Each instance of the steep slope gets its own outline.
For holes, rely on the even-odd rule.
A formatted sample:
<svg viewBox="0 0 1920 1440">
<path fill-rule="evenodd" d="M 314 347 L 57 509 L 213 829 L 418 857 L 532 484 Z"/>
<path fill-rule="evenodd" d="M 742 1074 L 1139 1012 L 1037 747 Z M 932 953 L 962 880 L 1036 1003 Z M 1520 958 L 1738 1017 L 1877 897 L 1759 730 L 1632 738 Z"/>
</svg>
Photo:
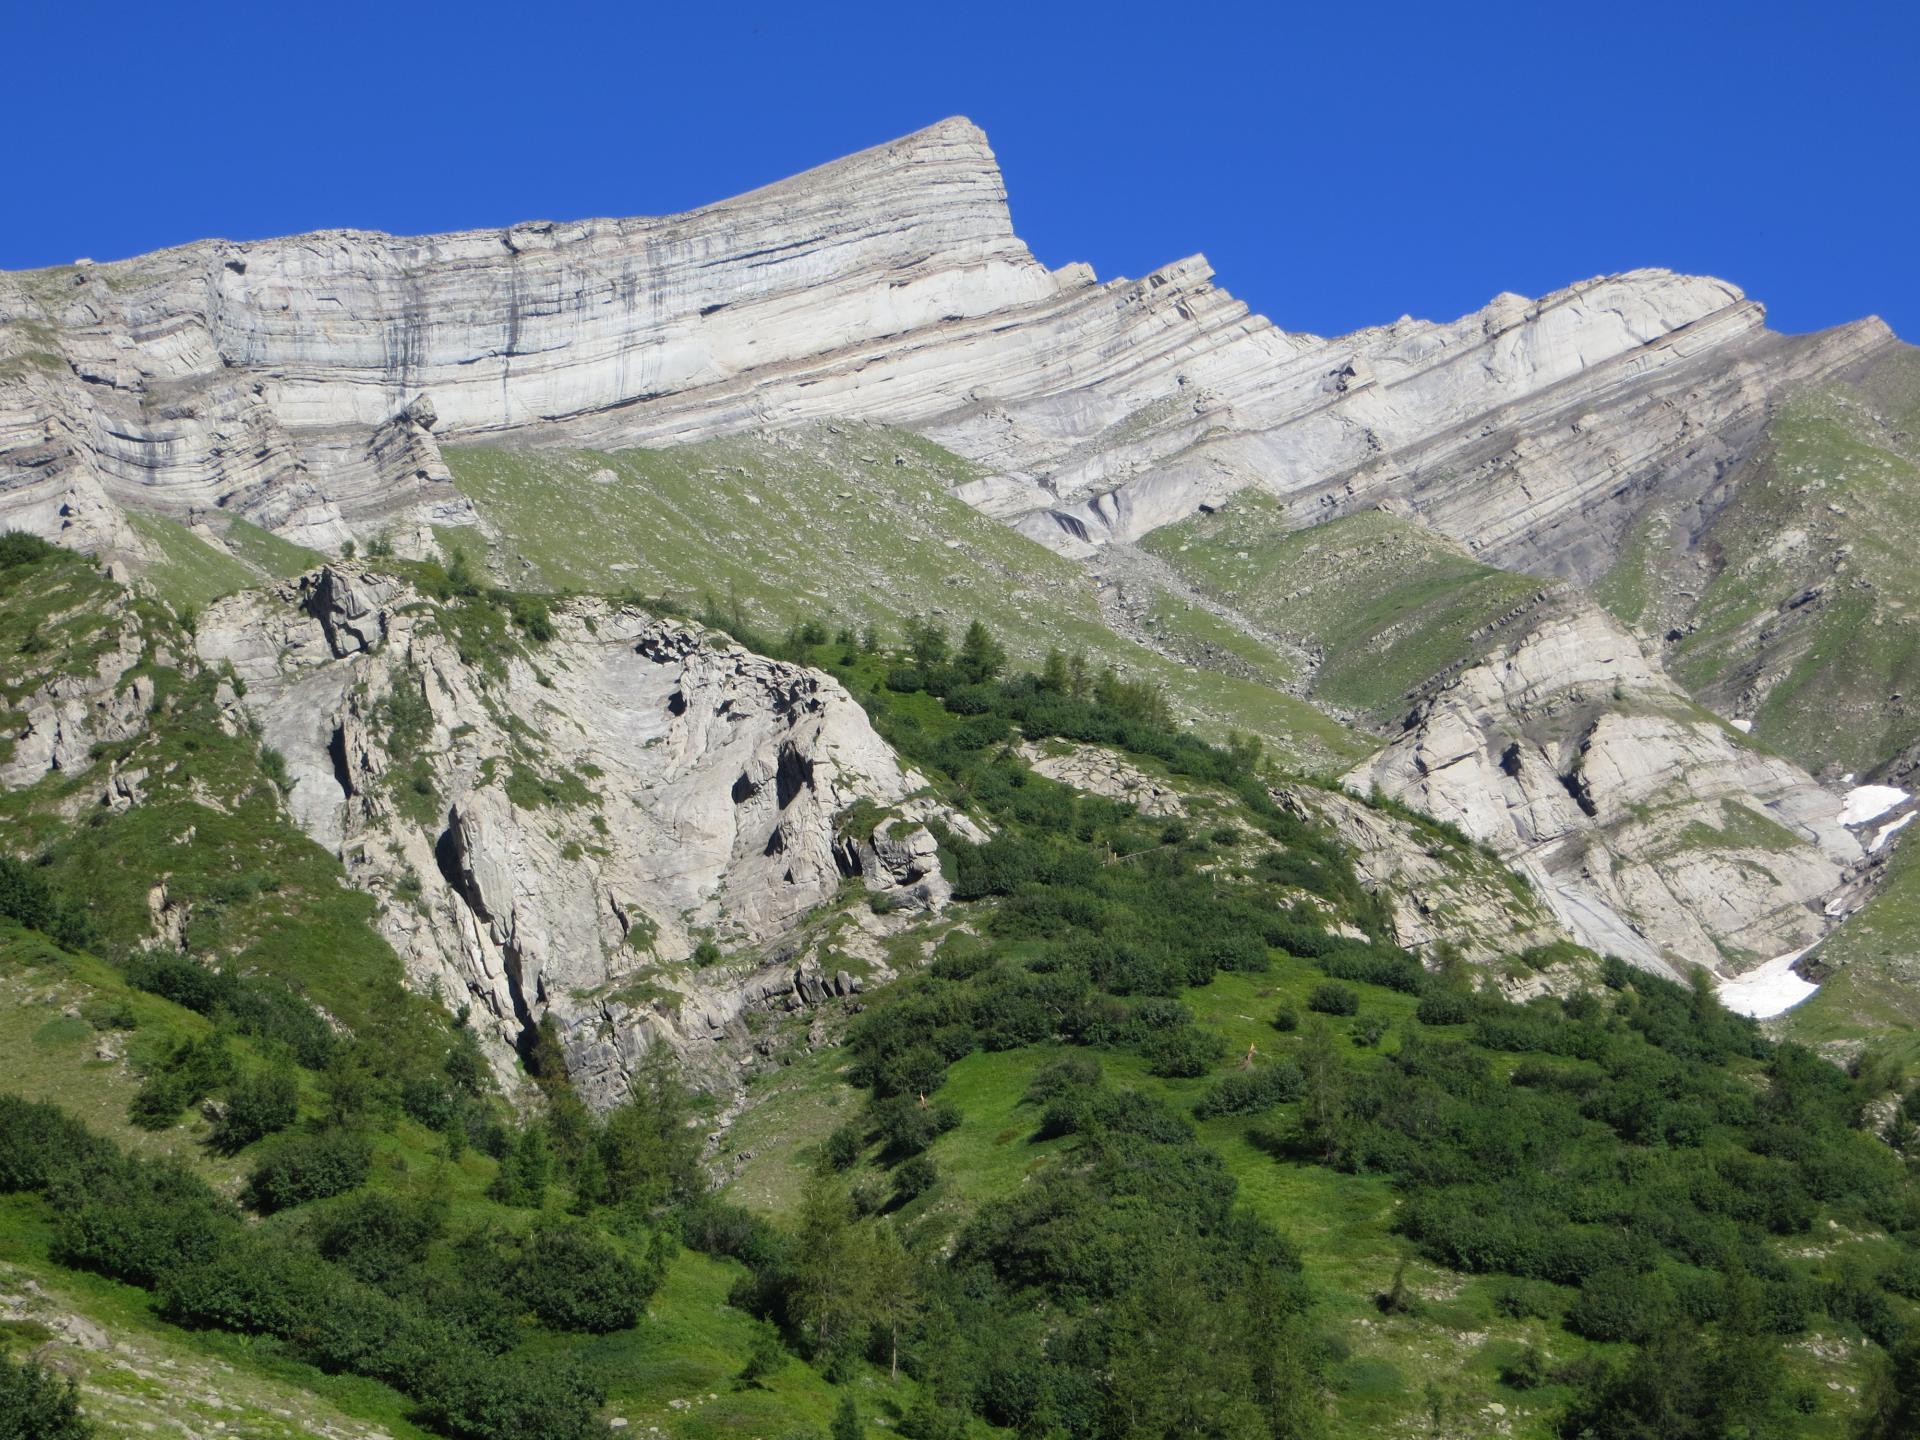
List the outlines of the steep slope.
<svg viewBox="0 0 1920 1440">
<path fill-rule="evenodd" d="M 1057 638 L 1166 687 L 1189 718 L 1259 733 L 1297 762 L 1327 769 L 1356 760 L 1351 737 L 1292 702 L 1297 689 L 1379 727 L 1403 700 L 1425 708 L 1371 776 L 1456 814 L 1485 799 L 1439 793 L 1410 753 L 1475 738 L 1497 770 L 1514 734 L 1532 734 L 1542 776 L 1518 804 L 1553 820 L 1477 823 L 1474 832 L 1516 857 L 1555 837 L 1549 872 L 1625 915 L 1588 933 L 1640 954 L 1738 965 L 1823 934 L 1854 852 L 1804 778 L 1716 729 L 1627 635 L 1533 575 L 1597 585 L 1621 613 L 1664 624 L 1680 676 L 1697 696 L 1813 769 L 1889 765 L 1916 740 L 1901 708 L 1907 670 L 1896 534 L 1912 459 L 1913 355 L 1872 319 L 1811 337 L 1769 333 L 1762 308 L 1726 282 L 1647 269 L 1584 281 L 1534 301 L 1508 294 L 1450 324 L 1407 319 L 1333 340 L 1284 333 L 1219 289 L 1197 256 L 1133 282 L 1039 265 L 1015 234 L 993 152 L 975 126 L 952 120 L 756 192 L 677 217 L 547 223 L 412 239 L 342 231 L 248 244 L 204 242 L 124 262 L 0 276 L 0 519 L 142 567 L 183 606 L 288 565 L 291 542 L 331 552 L 397 535 L 404 554 L 429 555 L 429 537 L 478 526 L 496 575 L 613 589 L 614 577 L 688 591 L 726 583 L 764 622 L 818 602 L 861 623 L 939 606 L 928 586 L 977 594 L 1024 656 Z M 1125 594 L 1123 557 L 1090 603 L 1069 575 L 961 520 L 957 500 L 1070 557 L 1137 540 L 1251 491 L 1275 502 L 1245 580 L 1304 563 L 1307 591 L 1329 592 L 1328 560 L 1284 533 L 1388 507 L 1427 526 L 1432 540 L 1394 544 L 1413 567 L 1344 619 L 1223 614 L 1186 596 L 1204 576 Z M 1594 707 L 1579 665 L 1509 684 L 1487 666 L 1552 666 L 1573 652 L 1546 634 L 1560 622 L 1632 677 L 1614 711 Z M 1580 753 L 1619 751 L 1624 813 L 1578 797 Z M 1717 775 L 1644 835 L 1646 798 L 1685 765 Z M 1855 507 L 1820 499 L 1795 477 L 1812 463 L 1857 479 Z M 1437 686 L 1480 696 L 1449 720 Z M 1786 824 L 1790 839 L 1747 825 L 1745 813 Z M 934 544 L 981 557 L 944 568 Z M 1586 874 L 1586 845 L 1615 857 Z M 1331 537 L 1342 565 L 1363 549 Z"/>
<path fill-rule="evenodd" d="M 1726 502 L 1709 516 L 1697 519 L 1663 498 L 1645 516 L 1598 592 L 1625 618 L 1665 637 L 1668 662 L 1678 679 L 1719 712 L 1751 722 L 1754 734 L 1812 769 L 1868 775 L 1902 756 L 1920 732 L 1908 695 L 1920 674 L 1913 631 L 1920 584 L 1908 541 L 1920 514 L 1920 358 L 1906 348 L 1790 400 L 1769 420 L 1759 442 L 1725 480 Z"/>
<path fill-rule="evenodd" d="M 980 468 L 908 431 L 837 422 L 701 443 L 611 452 L 447 447 L 456 486 L 475 508 L 475 530 L 389 531 L 395 547 L 432 553 L 441 543 L 487 549 L 491 567 L 510 584 L 662 596 L 689 609 L 734 607 L 775 631 L 803 619 L 892 638 L 913 613 L 957 629 L 976 619 L 988 624 L 1015 658 L 1036 664 L 1053 648 L 1163 685 L 1183 716 L 1218 736 L 1233 728 L 1254 732 L 1291 763 L 1314 772 L 1335 774 L 1365 753 L 1369 742 L 1265 680 L 1284 662 L 1249 640 L 1257 666 L 1194 665 L 1113 633 L 1095 583 L 1084 569 L 971 509 L 950 493 L 978 479 Z"/>
<path fill-rule="evenodd" d="M 419 990 L 471 997 L 509 1039 L 555 1021 L 577 1086 L 599 1105 L 624 1098 L 630 1074 L 653 1043 L 670 1042 L 700 1074 L 722 1074 L 748 1040 L 742 1011 L 813 999 L 822 981 L 764 950 L 837 892 L 850 860 L 837 849 L 836 817 L 857 803 L 881 809 L 865 877 L 906 909 L 938 907 L 948 893 L 922 820 L 944 812 L 921 798 L 925 782 L 898 763 L 856 704 L 828 677 L 761 658 L 627 607 L 583 599 L 528 616 L 529 642 L 487 597 L 429 594 L 366 571 L 324 569 L 283 590 L 240 595 L 207 610 L 197 629 L 201 659 L 237 677 L 240 705 L 287 763 L 289 808 L 307 833 L 342 857 L 353 882 L 384 901 L 381 924 Z"/>
<path fill-rule="evenodd" d="M 93 548 L 125 543 L 113 502 L 172 512 L 221 505 L 324 549 L 400 510 L 458 517 L 437 441 L 481 434 L 606 448 L 687 440 L 838 416 L 907 424 L 984 467 L 963 498 L 1063 549 L 1134 537 L 1249 485 L 1286 497 L 1301 524 L 1398 495 L 1513 568 L 1595 574 L 1646 488 L 1697 490 L 1758 426 L 1770 395 L 1890 348 L 1885 328 L 1871 322 L 1804 342 L 1766 334 L 1761 309 L 1725 283 L 1648 271 L 1590 281 L 1532 303 L 1510 295 L 1448 326 L 1407 320 L 1335 341 L 1283 333 L 1213 286 L 1204 259 L 1180 261 L 1139 281 L 1096 282 L 1084 265 L 1047 272 L 1014 236 L 998 169 L 980 131 L 956 119 L 750 195 L 671 219 L 538 224 L 409 240 L 345 231 L 246 245 L 206 242 L 118 264 L 7 276 L 1 287 L 0 484 L 6 518 Z"/>
<path fill-rule="evenodd" d="M 1380 510 L 1295 531 L 1283 509 L 1261 497 L 1241 496 L 1219 511 L 1161 530 L 1143 547 L 1263 632 L 1277 632 L 1317 658 L 1308 693 L 1355 712 L 1384 735 L 1387 747 L 1348 777 L 1458 825 L 1528 873 L 1584 943 L 1659 968 L 1692 963 L 1731 972 L 1815 942 L 1850 902 L 1841 892 L 1863 850 L 1839 823 L 1840 802 L 1789 762 L 1761 750 L 1687 697 L 1631 635 L 1572 587 L 1492 568 L 1416 521 Z"/>
</svg>

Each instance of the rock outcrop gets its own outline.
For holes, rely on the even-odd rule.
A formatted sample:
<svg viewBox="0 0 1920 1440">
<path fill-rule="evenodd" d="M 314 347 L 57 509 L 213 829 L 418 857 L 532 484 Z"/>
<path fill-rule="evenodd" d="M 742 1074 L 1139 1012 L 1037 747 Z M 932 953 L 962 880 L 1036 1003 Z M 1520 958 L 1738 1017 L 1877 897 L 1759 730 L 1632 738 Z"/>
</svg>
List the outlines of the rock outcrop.
<svg viewBox="0 0 1920 1440">
<path fill-rule="evenodd" d="M 618 1099 L 637 1059 L 662 1039 L 709 1073 L 738 1058 L 746 1039 L 742 1011 L 842 991 L 808 976 L 777 944 L 854 873 L 899 911 L 939 907 L 948 894 L 924 820 L 936 812 L 854 702 L 830 676 L 753 655 L 713 636 L 602 601 L 576 601 L 551 614 L 552 637 L 534 648 L 501 636 L 506 620 L 481 602 L 436 604 L 395 580 L 353 567 L 329 567 L 272 592 L 249 592 L 207 608 L 197 630 L 201 656 L 244 681 L 244 708 L 288 765 L 292 814 L 309 834 L 342 857 L 352 881 L 385 901 L 381 925 L 420 988 L 471 1002 L 505 1041 L 552 1015 L 559 1023 L 575 1082 L 598 1104 Z M 838 818 L 862 800 L 876 817 L 864 847 L 845 847 Z"/>
<path fill-rule="evenodd" d="M 1858 842 L 1840 823 L 1841 801 L 1792 763 L 1752 748 L 1677 688 L 1624 629 L 1592 605 L 1568 601 L 1467 669 L 1432 686 L 1382 753 L 1347 777 L 1356 788 L 1373 787 L 1459 826 L 1528 873 L 1571 931 L 1591 947 L 1663 971 L 1687 963 L 1733 972 L 1815 942 L 1832 927 L 1825 903 L 1863 856 Z"/>
</svg>

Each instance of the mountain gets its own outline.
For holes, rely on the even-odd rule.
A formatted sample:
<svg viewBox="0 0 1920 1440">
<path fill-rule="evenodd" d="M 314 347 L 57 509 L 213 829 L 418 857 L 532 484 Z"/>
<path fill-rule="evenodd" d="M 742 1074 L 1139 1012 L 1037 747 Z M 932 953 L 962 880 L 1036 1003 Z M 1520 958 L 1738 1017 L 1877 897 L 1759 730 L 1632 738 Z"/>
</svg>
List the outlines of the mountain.
<svg viewBox="0 0 1920 1440">
<path fill-rule="evenodd" d="M 1789 337 L 1727 282 L 1645 269 L 1331 339 L 1283 331 L 1221 290 L 1200 256 L 1131 281 L 1042 266 L 1017 237 L 986 137 L 953 120 L 762 190 L 676 217 L 544 223 L 413 239 L 343 230 L 0 276 L 0 882 L 0 962 L 22 1031 L 0 1089 L 63 1103 L 118 1147 L 173 1156 L 213 1189 L 175 1197 L 222 1241 L 238 1193 L 269 1240 L 337 1268 L 282 1278 L 325 1314 L 382 1315 L 389 1343 L 358 1347 L 214 1299 L 201 1270 L 120 1268 L 62 1228 L 58 1165 L 0 1204 L 0 1259 L 59 1292 L 4 1315 L 69 1335 L 108 1311 L 68 1270 L 132 1282 L 142 1343 L 160 1352 L 207 1328 L 271 1336 L 288 1372 L 240 1356 L 251 1396 L 293 1377 L 334 1433 L 530 1434 L 540 1369 L 475 1357 L 559 1354 L 557 1309 L 485 1317 L 476 1294 L 538 1294 L 532 1237 L 577 1220 L 554 1265 L 613 1264 L 660 1314 L 593 1345 L 613 1411 L 567 1380 L 551 1434 L 595 1435 L 604 1417 L 698 1435 L 821 1423 L 848 1385 L 887 1395 L 899 1432 L 1294 1434 L 1324 1407 L 1339 1434 L 1427 1423 L 1535 1435 L 1621 1408 L 1669 1339 L 1710 1370 L 1764 1344 L 1781 1384 L 1724 1425 L 1840 1436 L 1912 1309 L 1905 1057 L 1920 1019 L 1920 884 L 1901 847 L 1920 742 L 1910 700 L 1920 577 L 1902 551 L 1920 464 L 1920 355 L 1875 320 Z M 328 1167 L 362 1143 L 365 1204 L 441 1207 L 377 1217 L 407 1257 L 357 1258 L 326 1206 L 268 1201 L 274 1165 Z M 904 1235 L 920 1269 L 887 1330 L 912 1380 L 821 1296 L 893 1261 L 832 1247 Z M 446 1362 L 401 1364 L 424 1293 L 454 1317 Z M 232 1141 L 268 1073 L 287 1077 L 280 1126 Z M 163 1182 L 68 1137 L 123 1197 Z M 55 1120 L 0 1112 L 0 1154 L 31 1151 Z M 1104 1400 L 1081 1390 L 1092 1372 L 1176 1377 Z M 770 1385 L 777 1332 L 817 1365 Z M 1818 1218 L 1840 1237 L 1819 1254 L 1787 1245 Z M 1091 1216 L 1145 1228 L 1109 1255 Z M 1768 1017 L 1765 1032 L 1711 1004 L 1713 987 Z M 1180 1263 L 1136 1268 L 1161 1232 Z M 1189 1314 L 1183 1342 L 1144 1319 Z"/>
<path fill-rule="evenodd" d="M 1905 569 L 1890 536 L 1910 450 L 1915 354 L 1872 319 L 1806 338 L 1767 332 L 1761 307 L 1724 282 L 1646 270 L 1588 281 L 1533 302 L 1509 295 L 1450 325 L 1403 321 L 1333 340 L 1285 333 L 1220 291 L 1198 257 L 1137 280 L 1100 282 L 1082 265 L 1049 272 L 1017 240 L 986 137 L 957 119 L 752 194 L 670 219 L 539 224 L 411 240 L 343 231 L 254 244 L 203 242 L 135 260 L 5 277 L 0 515 L 107 557 L 166 562 L 170 518 L 232 554 L 259 530 L 322 551 L 381 537 L 416 555 L 464 527 L 505 579 L 697 594 L 723 575 L 765 617 L 815 610 L 881 622 L 930 583 L 981 593 L 965 572 L 983 544 L 950 505 L 960 500 L 1101 577 L 995 541 L 994 619 L 1032 656 L 1072 617 L 1071 644 L 1163 680 L 1202 725 L 1253 730 L 1316 769 L 1350 765 L 1373 737 L 1393 747 L 1363 772 L 1536 869 L 1582 937 L 1651 965 L 1706 964 L 1729 973 L 1815 941 L 1860 898 L 1861 853 L 1805 770 L 1878 777 L 1914 739 L 1902 708 Z M 1341 634 L 1357 616 L 1288 627 L 1287 534 L 1385 509 L 1417 550 L 1458 554 L 1490 572 L 1368 686 L 1343 691 L 1334 677 L 1363 663 Z M 1228 600 L 1164 541 L 1233 503 L 1252 508 L 1266 570 Z M 1483 753 L 1450 797 L 1422 757 L 1434 745 Z M 1640 812 L 1702 765 L 1718 776 L 1651 825 Z M 1849 699 L 1814 716 L 1790 700 L 1811 684 Z M 1605 652 L 1606 675 L 1566 669 L 1574 650 Z M 1143 578 L 1136 541 L 1172 566 Z M 1759 755 L 1701 705 L 1778 753 Z M 1490 669 L 1537 669 L 1517 686 Z M 1550 602 L 1521 604 L 1533 576 Z"/>
</svg>

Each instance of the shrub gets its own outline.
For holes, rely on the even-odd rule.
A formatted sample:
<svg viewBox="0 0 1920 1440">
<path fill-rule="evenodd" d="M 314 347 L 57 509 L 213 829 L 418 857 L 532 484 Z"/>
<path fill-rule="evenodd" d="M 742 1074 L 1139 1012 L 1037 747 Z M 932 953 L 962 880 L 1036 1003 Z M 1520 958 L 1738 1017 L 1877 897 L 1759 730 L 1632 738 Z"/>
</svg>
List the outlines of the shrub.
<svg viewBox="0 0 1920 1440">
<path fill-rule="evenodd" d="M 1557 1292 L 1545 1282 L 1513 1278 L 1501 1281 L 1493 1291 L 1493 1305 L 1497 1312 L 1506 1317 L 1516 1319 L 1556 1319 L 1561 1309 Z"/>
<path fill-rule="evenodd" d="M 1303 1073 L 1292 1061 L 1282 1061 L 1252 1070 L 1231 1074 L 1217 1081 L 1195 1106 L 1195 1116 L 1204 1120 L 1221 1116 L 1253 1114 L 1300 1097 L 1304 1086 Z"/>
<path fill-rule="evenodd" d="M 184 1039 L 146 1075 L 129 1108 L 129 1118 L 140 1127 L 153 1130 L 165 1129 L 174 1124 L 182 1110 L 201 1101 L 230 1082 L 234 1074 L 234 1065 L 225 1036 L 217 1032 L 201 1039 Z"/>
<path fill-rule="evenodd" d="M 10 529 L 0 534 L 0 569 L 9 569 L 34 562 L 58 553 L 57 547 L 35 535 L 16 529 Z"/>
<path fill-rule="evenodd" d="M 58 1261 L 135 1284 L 148 1285 L 179 1268 L 208 1261 L 235 1238 L 236 1220 L 227 1204 L 194 1175 L 171 1162 L 151 1162 L 115 1157 L 110 1164 L 79 1180 L 57 1182 L 50 1193 L 56 1214 L 53 1254 Z"/>
<path fill-rule="evenodd" d="M 1534 1345 L 1526 1345 L 1512 1359 L 1502 1366 L 1499 1376 L 1501 1383 L 1513 1389 L 1525 1391 L 1535 1389 L 1546 1383 L 1550 1377 L 1550 1367 L 1544 1354 Z"/>
<path fill-rule="evenodd" d="M 919 1154 L 902 1164 L 894 1174 L 896 1196 L 903 1204 L 930 1190 L 938 1178 L 937 1166 L 930 1156 Z"/>
<path fill-rule="evenodd" d="M 1297 1011 L 1290 1006 L 1282 1006 L 1274 1015 L 1271 1023 L 1276 1030 L 1286 1034 L 1298 1031 L 1300 1024 L 1300 1018 Z"/>
<path fill-rule="evenodd" d="M 1308 1008 L 1319 1013 L 1337 1016 L 1351 1016 L 1357 1013 L 1359 1002 L 1358 994 L 1348 986 L 1332 982 L 1317 985 L 1308 998 Z"/>
<path fill-rule="evenodd" d="M 634 1263 L 595 1231 L 574 1223 L 545 1223 L 537 1225 L 520 1245 L 511 1273 L 511 1292 L 545 1325 L 553 1329 L 598 1334 L 629 1328 L 636 1323 L 664 1273 L 666 1256 L 657 1246 L 649 1252 L 649 1266 Z"/>
<path fill-rule="evenodd" d="M 1567 1315 L 1567 1326 L 1590 1340 L 1642 1342 L 1662 1327 L 1672 1316 L 1675 1300 L 1665 1278 L 1657 1273 L 1637 1273 L 1621 1268 L 1608 1268 L 1589 1276 Z"/>
<path fill-rule="evenodd" d="M 297 1114 L 298 1088 L 291 1070 L 283 1066 L 263 1069 L 243 1078 L 229 1089 L 225 1105 L 214 1125 L 210 1140 L 213 1147 L 225 1154 L 233 1154 L 268 1135 L 284 1130 L 294 1122 Z"/>
<path fill-rule="evenodd" d="M 264 1214 L 341 1194 L 365 1182 L 371 1167 L 371 1147 L 364 1136 L 341 1128 L 288 1136 L 255 1168 L 248 1182 L 248 1203 Z"/>
<path fill-rule="evenodd" d="M 822 1157 L 831 1168 L 845 1171 L 858 1162 L 864 1147 L 863 1132 L 857 1123 L 849 1121 L 836 1128 L 823 1144 Z"/>
<path fill-rule="evenodd" d="M 1226 1054 L 1226 1042 L 1215 1033 L 1184 1025 L 1155 1033 L 1141 1047 L 1141 1053 L 1147 1059 L 1150 1073 L 1163 1078 L 1189 1078 L 1203 1075 Z"/>
<path fill-rule="evenodd" d="M 95 1432 L 81 1414 L 73 1381 L 50 1374 L 32 1361 L 18 1362 L 0 1353 L 0 1434 L 11 1440 L 88 1440 Z M 14 536 L 0 537 L 0 565 L 5 563 L 5 543 Z"/>
<path fill-rule="evenodd" d="M 402 1199 L 377 1189 L 350 1196 L 328 1210 L 315 1227 L 314 1242 L 320 1254 L 362 1281 L 378 1284 L 392 1279 L 426 1257 L 428 1246 L 443 1230 L 442 1216 L 430 1205 Z"/>
<path fill-rule="evenodd" d="M 1472 994 L 1459 986 L 1434 986 L 1423 995 L 1416 1010 L 1416 1019 L 1422 1024 L 1440 1026 L 1464 1024 L 1472 1018 L 1474 1006 Z"/>
</svg>

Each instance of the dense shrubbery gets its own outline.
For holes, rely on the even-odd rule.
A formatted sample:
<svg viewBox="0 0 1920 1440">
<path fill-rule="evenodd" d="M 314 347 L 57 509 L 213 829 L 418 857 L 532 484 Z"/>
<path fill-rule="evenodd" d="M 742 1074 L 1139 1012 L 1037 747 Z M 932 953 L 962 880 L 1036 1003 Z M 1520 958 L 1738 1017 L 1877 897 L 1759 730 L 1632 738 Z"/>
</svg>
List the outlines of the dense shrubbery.
<svg viewBox="0 0 1920 1440">
<path fill-rule="evenodd" d="M 1299 1099 L 1304 1087 L 1304 1076 L 1299 1066 L 1290 1061 L 1283 1061 L 1223 1077 L 1195 1105 L 1195 1116 L 1205 1119 L 1228 1115 L 1246 1115 L 1259 1113 L 1279 1104 Z"/>
<path fill-rule="evenodd" d="M 248 1184 L 248 1202 L 263 1213 L 271 1213 L 312 1201 L 330 1198 L 355 1188 L 365 1181 L 371 1168 L 371 1147 L 365 1135 L 342 1129 L 330 1128 L 288 1136 L 279 1142 L 251 1173 Z"/>
<path fill-rule="evenodd" d="M 488 1315 L 503 1304 L 604 1329 L 646 1302 L 658 1267 L 623 1261 L 602 1241 L 578 1244 L 532 1237 L 519 1249 L 478 1241 L 466 1247 L 473 1276 L 437 1283 L 418 1272 L 419 1258 L 438 1231 L 438 1219 L 409 1212 L 405 1203 L 361 1196 L 318 1218 L 310 1246 L 247 1228 L 232 1207 L 201 1181 L 177 1166 L 123 1155 L 53 1107 L 0 1096 L 0 1190 L 42 1192 L 53 1202 L 56 1259 L 157 1291 L 160 1314 L 175 1322 L 273 1336 L 318 1367 L 380 1379 L 417 1398 L 426 1418 L 448 1434 L 480 1440 L 579 1440 L 604 1435 L 597 1384 L 571 1360 L 499 1358 L 511 1339 L 511 1318 Z M 302 1140 L 298 1188 L 338 1183 L 355 1141 L 324 1133 Z M 526 1286 L 535 1269 L 544 1288 L 533 1294 Z M 501 1284 L 503 1267 L 516 1283 Z"/>
<path fill-rule="evenodd" d="M 240 1033 L 285 1046 L 300 1064 L 314 1070 L 324 1069 L 334 1057 L 337 1042 L 325 1020 L 313 1006 L 278 982 L 210 968 L 181 955 L 153 954 L 136 957 L 126 965 L 127 981 L 139 988 L 161 996 L 209 1018 L 229 1020 Z"/>
</svg>

